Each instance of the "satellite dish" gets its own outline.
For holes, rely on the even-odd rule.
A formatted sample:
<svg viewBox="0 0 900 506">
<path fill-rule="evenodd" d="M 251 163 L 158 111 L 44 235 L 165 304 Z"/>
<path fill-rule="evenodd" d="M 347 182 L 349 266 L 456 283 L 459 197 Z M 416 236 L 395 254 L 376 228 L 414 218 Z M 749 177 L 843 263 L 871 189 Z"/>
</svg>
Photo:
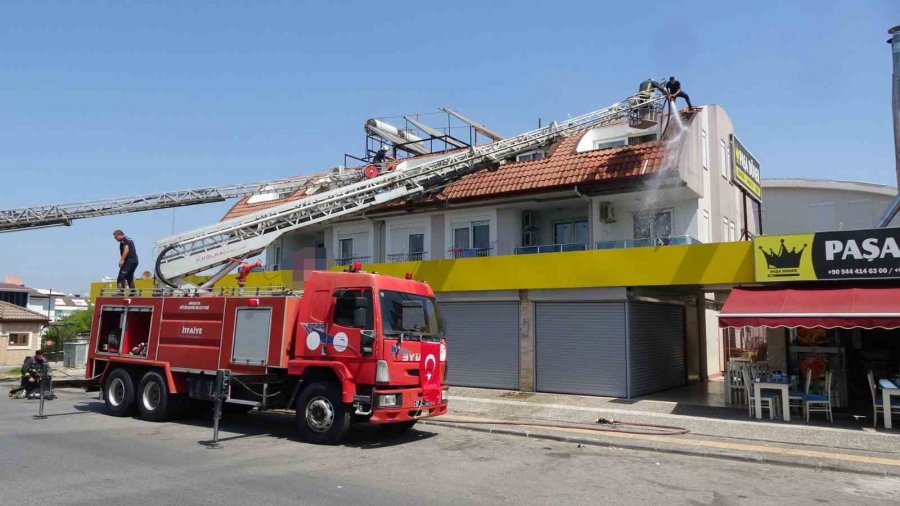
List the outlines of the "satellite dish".
<svg viewBox="0 0 900 506">
<path fill-rule="evenodd" d="M 22 280 L 19 276 L 11 275 L 9 275 L 4 278 L 4 283 L 9 284 L 22 286 L 24 284 Z"/>
</svg>

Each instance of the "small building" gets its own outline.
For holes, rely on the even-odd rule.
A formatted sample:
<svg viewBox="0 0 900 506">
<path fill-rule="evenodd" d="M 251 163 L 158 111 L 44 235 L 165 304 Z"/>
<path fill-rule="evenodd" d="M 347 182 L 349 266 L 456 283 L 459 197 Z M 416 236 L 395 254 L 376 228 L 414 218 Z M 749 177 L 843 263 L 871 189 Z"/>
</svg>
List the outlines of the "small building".
<svg viewBox="0 0 900 506">
<path fill-rule="evenodd" d="M 30 310 L 9 302 L 0 301 L 0 365 L 8 366 L 21 365 L 26 356 L 33 355 L 36 350 L 40 349 L 42 331 L 49 321 L 46 315 Z"/>
<path fill-rule="evenodd" d="M 897 193 L 897 187 L 870 183 L 821 179 L 786 178 L 782 179 L 764 179 L 761 184 L 765 195 L 763 231 L 766 235 L 865 229 L 873 228 Z M 890 226 L 900 226 L 900 217 L 895 217 Z"/>
</svg>

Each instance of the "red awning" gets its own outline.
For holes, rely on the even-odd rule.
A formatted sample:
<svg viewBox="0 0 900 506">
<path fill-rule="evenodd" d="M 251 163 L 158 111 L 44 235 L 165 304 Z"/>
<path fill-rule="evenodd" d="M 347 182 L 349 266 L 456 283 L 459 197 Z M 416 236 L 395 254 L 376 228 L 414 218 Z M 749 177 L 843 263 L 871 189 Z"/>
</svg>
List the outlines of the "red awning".
<svg viewBox="0 0 900 506">
<path fill-rule="evenodd" d="M 900 288 L 851 288 L 829 289 L 823 288 L 801 289 L 733 289 L 719 315 L 719 327 L 800 327 L 849 328 L 880 328 L 891 329 L 900 328 Z"/>
</svg>

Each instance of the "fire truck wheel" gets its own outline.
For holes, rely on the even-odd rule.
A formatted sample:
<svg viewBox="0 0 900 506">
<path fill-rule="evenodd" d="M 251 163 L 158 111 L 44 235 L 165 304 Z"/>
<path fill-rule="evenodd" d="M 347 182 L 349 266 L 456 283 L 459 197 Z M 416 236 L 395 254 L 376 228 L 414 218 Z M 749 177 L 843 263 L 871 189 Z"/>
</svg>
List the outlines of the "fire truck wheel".
<svg viewBox="0 0 900 506">
<path fill-rule="evenodd" d="M 140 382 L 137 392 L 137 406 L 140 415 L 144 420 L 158 422 L 168 420 L 173 416 L 180 406 L 179 400 L 176 396 L 169 394 L 167 384 L 161 375 L 157 372 L 153 371 L 149 371 L 143 377 Z"/>
<path fill-rule="evenodd" d="M 343 438 L 349 428 L 351 415 L 347 405 L 343 404 L 340 387 L 336 384 L 331 382 L 317 382 L 310 385 L 302 391 L 297 401 L 296 411 L 300 439 L 305 442 L 316 444 L 335 444 Z"/>
<path fill-rule="evenodd" d="M 135 393 L 133 382 L 131 376 L 123 369 L 114 369 L 106 379 L 104 387 L 104 398 L 106 407 L 109 414 L 120 417 L 129 415 L 132 411 L 134 407 Z"/>
<path fill-rule="evenodd" d="M 381 426 L 382 430 L 391 433 L 400 433 L 405 432 L 411 429 L 417 422 L 417 420 L 411 420 L 411 421 L 383 424 Z"/>
</svg>

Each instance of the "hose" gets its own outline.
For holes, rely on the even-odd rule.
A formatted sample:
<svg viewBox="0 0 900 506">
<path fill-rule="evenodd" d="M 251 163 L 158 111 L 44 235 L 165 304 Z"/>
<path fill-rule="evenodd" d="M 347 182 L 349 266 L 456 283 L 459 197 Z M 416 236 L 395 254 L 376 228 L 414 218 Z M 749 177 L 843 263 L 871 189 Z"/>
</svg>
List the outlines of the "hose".
<svg viewBox="0 0 900 506">
<path fill-rule="evenodd" d="M 157 257 L 155 264 L 155 269 L 156 275 L 158 280 L 172 288 L 178 288 L 178 286 L 171 282 L 166 277 L 162 275 L 160 267 L 163 259 L 166 253 L 176 248 L 173 246 L 168 246 L 161 251 Z"/>
<path fill-rule="evenodd" d="M 250 393 L 256 396 L 264 399 L 278 396 L 282 393 L 281 391 L 271 394 L 261 394 L 257 392 L 252 389 L 246 384 L 235 377 L 231 376 L 231 380 L 237 383 L 242 386 Z"/>
<path fill-rule="evenodd" d="M 673 426 L 626 422 L 600 418 L 595 421 L 597 425 L 562 422 L 546 422 L 522 420 L 496 421 L 487 421 L 452 419 L 441 418 L 430 420 L 429 423 L 450 423 L 480 425 L 502 425 L 550 428 L 577 429 L 601 432 L 620 433 L 640 435 L 657 435 L 666 436 L 683 435 L 689 433 L 689 429 Z M 614 427 L 636 427 L 639 429 L 618 428 Z M 659 430 L 640 430 L 642 428 Z"/>
</svg>

